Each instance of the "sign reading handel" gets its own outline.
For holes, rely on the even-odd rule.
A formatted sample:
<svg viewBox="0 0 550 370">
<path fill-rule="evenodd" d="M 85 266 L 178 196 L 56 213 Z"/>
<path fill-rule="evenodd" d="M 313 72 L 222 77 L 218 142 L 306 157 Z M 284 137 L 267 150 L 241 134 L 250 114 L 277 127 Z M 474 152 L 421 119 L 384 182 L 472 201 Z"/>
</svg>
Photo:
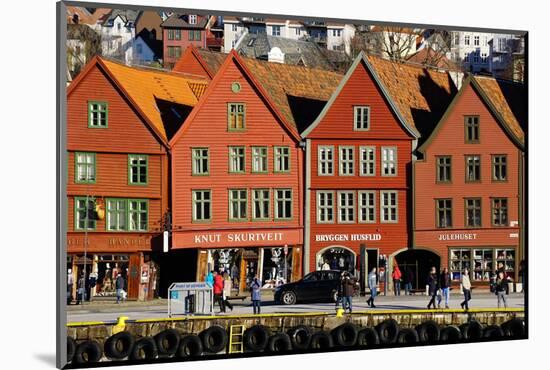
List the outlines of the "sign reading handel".
<svg viewBox="0 0 550 370">
<path fill-rule="evenodd" d="M 382 239 L 381 234 L 376 233 L 374 234 L 319 234 L 315 235 L 315 242 L 330 242 L 353 241 L 378 241 Z"/>
<path fill-rule="evenodd" d="M 258 246 L 281 245 L 288 244 L 293 245 L 302 243 L 302 237 L 301 229 L 277 230 L 262 229 L 247 231 L 232 231 L 175 232 L 173 236 L 173 248 L 204 247 L 216 247 Z"/>
</svg>

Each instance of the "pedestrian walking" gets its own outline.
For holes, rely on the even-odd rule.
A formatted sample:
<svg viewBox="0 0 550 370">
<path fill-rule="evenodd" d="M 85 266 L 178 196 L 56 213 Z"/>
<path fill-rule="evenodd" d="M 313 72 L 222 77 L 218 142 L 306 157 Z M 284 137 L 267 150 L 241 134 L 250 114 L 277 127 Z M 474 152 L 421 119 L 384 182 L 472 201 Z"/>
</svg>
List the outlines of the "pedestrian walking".
<svg viewBox="0 0 550 370">
<path fill-rule="evenodd" d="M 115 279 L 116 299 L 117 297 L 116 303 L 119 304 L 119 302 L 124 300 L 124 279 L 120 273 L 118 273 L 116 279 Z"/>
<path fill-rule="evenodd" d="M 344 311 L 349 310 L 349 313 L 352 313 L 352 299 L 354 291 L 355 284 L 348 271 L 342 273 L 343 278 L 341 279 L 342 291 L 342 307 Z"/>
<path fill-rule="evenodd" d="M 81 273 L 81 275 L 77 283 L 77 301 L 76 303 L 77 305 L 84 301 L 85 297 L 85 278 L 84 273 Z"/>
<path fill-rule="evenodd" d="M 218 304 L 220 308 L 220 312 L 223 313 L 225 312 L 225 307 L 223 298 L 224 282 L 222 277 L 217 271 L 213 271 L 213 278 L 214 282 L 213 285 L 214 303 L 218 303 Z"/>
<path fill-rule="evenodd" d="M 72 301 L 72 295 L 74 282 L 74 278 L 71 269 L 68 269 L 67 274 L 67 305 L 70 305 Z"/>
<path fill-rule="evenodd" d="M 495 292 L 496 296 L 497 294 L 497 300 L 498 308 L 501 308 L 501 300 L 505 308 L 507 308 L 507 302 L 506 295 L 508 292 L 508 281 L 505 277 L 504 279 L 504 273 L 499 271 L 498 276 L 496 281 Z"/>
<path fill-rule="evenodd" d="M 402 275 L 402 274 L 397 264 L 393 267 L 393 269 L 392 276 L 394 288 L 394 295 L 396 296 L 400 296 L 401 281 Z"/>
<path fill-rule="evenodd" d="M 233 305 L 230 303 L 229 298 L 231 296 L 232 282 L 231 278 L 227 272 L 224 272 L 223 277 L 223 299 L 224 307 L 229 307 L 230 310 L 233 311 Z"/>
<path fill-rule="evenodd" d="M 450 275 L 447 267 L 444 267 L 439 277 L 439 285 L 443 298 L 444 296 L 445 302 L 445 308 L 447 309 L 449 308 L 450 290 Z M 441 300 L 441 296 L 442 295 L 438 296 L 438 309 L 440 306 Z"/>
<path fill-rule="evenodd" d="M 435 310 L 436 306 L 435 302 L 437 294 L 438 288 L 438 277 L 437 272 L 435 267 L 432 267 L 430 273 L 428 277 L 427 286 L 428 284 L 428 293 L 431 297 L 429 302 L 427 308 L 430 309 L 432 305 Z"/>
<path fill-rule="evenodd" d="M 374 303 L 376 295 L 377 295 L 377 269 L 375 268 L 374 267 L 368 275 L 368 287 L 370 290 L 370 297 L 367 301 L 370 307 L 374 308 L 376 307 Z"/>
<path fill-rule="evenodd" d="M 414 276 L 412 270 L 408 267 L 407 267 L 403 275 L 403 279 L 405 292 L 405 295 L 412 295 L 412 283 L 414 279 Z"/>
<path fill-rule="evenodd" d="M 261 285 L 259 281 L 257 276 L 254 276 L 254 277 L 249 286 L 251 293 L 251 298 L 253 306 L 253 313 L 256 314 L 260 314 L 261 308 Z"/>
<path fill-rule="evenodd" d="M 213 271 L 209 271 L 205 277 L 205 283 L 211 287 L 213 287 L 214 283 L 214 276 Z"/>
<path fill-rule="evenodd" d="M 461 307 L 466 309 L 467 311 L 469 308 L 468 303 L 471 299 L 471 284 L 469 276 L 469 269 L 465 268 L 461 277 L 461 283 L 464 296 L 464 300 L 461 304 Z"/>
</svg>

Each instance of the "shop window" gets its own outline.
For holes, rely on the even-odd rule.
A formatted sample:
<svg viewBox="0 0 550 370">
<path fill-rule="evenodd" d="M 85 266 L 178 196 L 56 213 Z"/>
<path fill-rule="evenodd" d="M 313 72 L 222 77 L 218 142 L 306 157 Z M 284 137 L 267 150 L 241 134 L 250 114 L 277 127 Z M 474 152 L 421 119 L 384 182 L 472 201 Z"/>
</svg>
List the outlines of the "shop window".
<svg viewBox="0 0 550 370">
<path fill-rule="evenodd" d="M 368 223 L 372 223 L 376 222 L 376 208 L 375 191 L 358 191 L 359 199 L 359 222 Z"/>
<path fill-rule="evenodd" d="M 275 192 L 275 219 L 292 219 L 292 202 L 293 204 L 292 195 L 292 189 L 276 189 Z"/>
<path fill-rule="evenodd" d="M 75 230 L 95 230 L 96 226 L 95 203 L 95 199 L 88 197 L 74 197 L 74 215 L 75 221 L 74 226 Z"/>
<path fill-rule="evenodd" d="M 96 153 L 75 152 L 75 183 L 96 183 Z"/>
<path fill-rule="evenodd" d="M 268 147 L 252 147 L 252 173 L 268 173 Z"/>
<path fill-rule="evenodd" d="M 382 150 L 382 176 L 397 176 L 397 147 L 382 147 L 381 152 Z"/>
<path fill-rule="evenodd" d="M 229 212 L 230 216 L 230 220 L 238 221 L 247 219 L 247 189 L 233 189 L 229 191 L 229 202 L 230 208 Z"/>
<path fill-rule="evenodd" d="M 451 174 L 451 156 L 436 156 L 436 182 L 442 183 L 451 182 L 452 177 Z"/>
<path fill-rule="evenodd" d="M 479 182 L 481 179 L 481 160 L 479 155 L 468 155 L 465 157 L 466 165 L 466 182 Z"/>
<path fill-rule="evenodd" d="M 346 146 L 339 146 L 339 176 L 354 176 L 354 147 Z"/>
<path fill-rule="evenodd" d="M 465 129 L 465 142 L 468 143 L 479 143 L 480 134 L 479 131 L 479 116 L 466 116 L 464 117 Z"/>
<path fill-rule="evenodd" d="M 470 272 L 470 278 L 472 278 L 471 273 L 471 249 L 450 249 L 450 270 L 451 276 L 453 281 L 459 281 L 465 268 L 467 268 Z"/>
<path fill-rule="evenodd" d="M 270 217 L 270 189 L 253 189 L 253 214 L 252 216 L 254 220 L 268 220 Z"/>
<path fill-rule="evenodd" d="M 436 219 L 438 228 L 448 228 L 452 227 L 452 199 L 436 199 Z"/>
<path fill-rule="evenodd" d="M 467 227 L 481 227 L 482 222 L 481 219 L 481 198 L 465 198 L 466 223 L 465 221 Z"/>
<path fill-rule="evenodd" d="M 148 181 L 148 155 L 134 155 L 130 154 L 128 157 L 128 172 L 129 184 L 138 185 L 146 185 Z"/>
<path fill-rule="evenodd" d="M 108 128 L 108 105 L 106 102 L 102 102 L 90 101 L 88 104 L 88 128 Z"/>
<path fill-rule="evenodd" d="M 192 148 L 192 171 L 193 175 L 209 175 L 209 148 Z"/>
<path fill-rule="evenodd" d="M 333 175 L 333 156 L 334 148 L 331 146 L 318 146 L 318 174 L 322 176 Z"/>
<path fill-rule="evenodd" d="M 507 198 L 491 198 L 492 208 L 492 226 L 507 226 L 508 222 L 508 207 Z"/>
<path fill-rule="evenodd" d="M 494 272 L 494 249 L 473 249 L 473 280 L 478 281 L 490 281 L 491 276 Z"/>
<path fill-rule="evenodd" d="M 355 256 L 352 252 L 348 250 L 343 248 L 339 248 L 338 247 L 326 249 L 323 253 L 318 254 L 317 261 L 317 269 L 322 270 L 325 262 L 331 270 L 349 271 L 353 273 L 355 270 Z"/>
<path fill-rule="evenodd" d="M 241 131 L 246 129 L 245 116 L 245 105 L 241 103 L 228 103 L 228 131 Z"/>
<path fill-rule="evenodd" d="M 229 173 L 245 173 L 245 146 L 240 146 L 238 147 L 229 147 Z"/>
<path fill-rule="evenodd" d="M 354 130 L 359 131 L 365 131 L 369 130 L 370 126 L 370 107 L 366 106 L 354 106 Z"/>
<path fill-rule="evenodd" d="M 358 149 L 360 150 L 360 176 L 375 176 L 376 160 L 376 148 L 373 146 L 362 146 Z"/>
<path fill-rule="evenodd" d="M 354 197 L 355 193 L 352 191 L 342 191 L 338 193 L 339 200 L 338 213 L 338 219 L 339 223 L 353 223 L 355 220 L 355 201 Z"/>
<path fill-rule="evenodd" d="M 288 282 L 292 271 L 292 248 L 288 248 L 288 253 L 285 257 L 284 248 L 277 247 L 279 248 L 264 248 L 262 267 L 263 274 L 262 279 L 262 288 L 274 288 L 280 285 Z"/>
<path fill-rule="evenodd" d="M 465 267 L 469 269 L 470 277 L 471 281 L 490 281 L 493 276 L 500 271 L 504 272 L 505 276 L 515 280 L 515 249 L 477 248 L 462 248 L 460 249 L 450 249 L 450 269 L 452 280 L 459 282 Z"/>
<path fill-rule="evenodd" d="M 290 172 L 290 147 L 279 147 L 275 146 L 274 149 L 274 172 Z"/>
<path fill-rule="evenodd" d="M 501 271 L 504 272 L 505 276 L 514 280 L 515 280 L 515 249 L 496 249 L 496 261 L 497 271 Z"/>
<path fill-rule="evenodd" d="M 334 222 L 334 192 L 330 191 L 317 191 L 317 223 L 330 223 Z"/>
<path fill-rule="evenodd" d="M 196 222 L 207 221 L 211 220 L 211 190 L 194 190 L 192 193 L 193 221 Z"/>
<path fill-rule="evenodd" d="M 97 255 L 97 273 L 95 291 L 95 296 L 100 297 L 116 297 L 115 280 L 120 273 L 124 280 L 124 290 L 128 292 L 128 279 L 129 257 L 128 255 Z"/>
<path fill-rule="evenodd" d="M 398 221 L 398 198 L 397 200 L 398 195 L 397 191 L 380 191 L 381 203 L 381 210 L 380 221 L 384 223 L 394 223 Z"/>
<path fill-rule="evenodd" d="M 492 180 L 495 181 L 506 181 L 507 179 L 507 156 L 505 155 L 493 155 L 492 158 Z"/>
</svg>

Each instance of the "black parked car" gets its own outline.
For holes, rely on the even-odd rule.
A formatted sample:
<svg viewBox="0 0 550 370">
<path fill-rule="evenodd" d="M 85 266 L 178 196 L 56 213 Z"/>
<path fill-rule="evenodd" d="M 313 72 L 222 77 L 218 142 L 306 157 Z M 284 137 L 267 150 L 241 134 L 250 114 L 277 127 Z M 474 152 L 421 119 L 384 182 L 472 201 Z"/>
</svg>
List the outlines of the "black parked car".
<svg viewBox="0 0 550 370">
<path fill-rule="evenodd" d="M 326 270 L 322 271 L 316 271 L 308 274 L 302 279 L 295 282 L 282 285 L 276 288 L 274 298 L 276 302 L 288 305 L 294 304 L 297 302 L 301 302 L 305 303 L 318 301 L 332 302 L 336 302 L 340 280 L 341 271 L 336 270 Z"/>
</svg>

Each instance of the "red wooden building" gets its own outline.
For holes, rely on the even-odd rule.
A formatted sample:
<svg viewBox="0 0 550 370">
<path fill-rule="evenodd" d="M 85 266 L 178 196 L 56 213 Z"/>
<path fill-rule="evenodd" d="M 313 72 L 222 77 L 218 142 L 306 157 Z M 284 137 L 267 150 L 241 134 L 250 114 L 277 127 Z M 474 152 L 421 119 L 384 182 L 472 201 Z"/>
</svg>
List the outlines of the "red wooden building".
<svg viewBox="0 0 550 370">
<path fill-rule="evenodd" d="M 414 204 L 414 248 L 430 251 L 441 263 L 435 267 L 448 266 L 454 281 L 458 282 L 462 270 L 467 266 L 470 270 L 472 283 L 479 286 L 487 285 L 491 275 L 497 269 L 505 271 L 506 275 L 518 282 L 520 262 L 523 258 L 523 213 L 524 133 L 522 129 L 526 110 L 524 89 L 522 85 L 486 77 L 469 77 L 426 142 L 419 149 L 423 156 L 423 160 L 416 162 L 414 168 L 415 199 Z"/>
<path fill-rule="evenodd" d="M 200 94 L 206 88 L 206 80 L 197 77 L 190 79 L 180 74 L 166 73 L 128 67 L 96 56 L 69 86 L 67 92 L 68 203 L 67 266 L 74 274 L 74 282 L 85 270 L 87 276 L 96 276 L 98 284 L 89 292 L 96 297 L 114 296 L 114 279 L 119 271 L 126 280 L 129 299 L 146 299 L 153 297 L 158 264 L 152 262 L 156 252 L 162 251 L 163 218 L 169 206 L 169 157 L 168 142 L 183 119 L 197 102 Z"/>
<path fill-rule="evenodd" d="M 306 142 L 306 212 L 304 258 L 308 261 L 305 271 L 322 269 L 326 263 L 332 268 L 360 272 L 363 278 L 366 270 L 377 267 L 381 255 L 389 256 L 390 268 L 395 255 L 409 250 L 411 225 L 411 167 L 416 143 L 422 132 L 435 124 L 456 91 L 448 74 L 360 54 L 356 59 L 317 119 L 302 135 Z"/>
<path fill-rule="evenodd" d="M 325 102 L 341 78 L 340 74 L 242 58 L 232 51 L 217 72 L 204 95 L 170 143 L 172 150 L 172 194 L 173 216 L 172 253 L 191 250 L 196 256 L 188 259 L 185 269 L 196 269 L 196 278 L 201 281 L 209 270 L 222 270 L 230 272 L 237 288 L 243 289 L 251 277 L 258 275 L 264 284 L 271 285 L 278 279 L 285 281 L 301 278 L 303 233 L 303 150 L 300 146 L 299 128 L 312 121 L 305 110 L 296 110 L 298 104 L 312 109 L 313 115 L 319 111 L 319 101 Z M 184 70 L 190 66 L 182 62 L 178 70 Z"/>
<path fill-rule="evenodd" d="M 220 28 L 217 21 L 217 17 L 213 16 L 192 14 L 185 15 L 174 13 L 161 24 L 163 31 L 163 50 L 164 66 L 171 69 L 180 58 L 187 47 L 192 46 L 219 51 L 223 42 L 223 29 Z"/>
</svg>

